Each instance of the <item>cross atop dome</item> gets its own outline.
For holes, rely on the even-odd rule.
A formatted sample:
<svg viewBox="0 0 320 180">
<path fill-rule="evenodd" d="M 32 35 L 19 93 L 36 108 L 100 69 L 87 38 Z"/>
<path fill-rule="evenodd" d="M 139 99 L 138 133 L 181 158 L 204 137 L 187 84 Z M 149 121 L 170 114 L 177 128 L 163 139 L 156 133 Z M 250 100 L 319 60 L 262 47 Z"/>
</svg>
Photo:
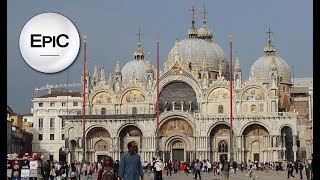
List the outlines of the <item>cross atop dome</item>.
<svg viewBox="0 0 320 180">
<path fill-rule="evenodd" d="M 141 45 L 141 40 L 140 39 L 141 35 L 140 30 L 140 26 L 139 29 L 137 36 L 138 34 L 138 47 L 142 46 Z"/>
<path fill-rule="evenodd" d="M 188 10 L 192 12 L 192 26 L 189 28 L 188 33 L 189 38 L 197 38 L 198 34 L 197 30 L 194 25 L 195 23 L 194 17 L 196 9 L 195 10 L 194 0 L 192 2 L 192 6 L 191 10 Z"/>
<path fill-rule="evenodd" d="M 269 26 L 268 31 L 266 31 L 266 34 L 268 35 L 268 39 L 270 43 L 271 41 L 271 35 L 273 32 L 271 30 L 271 26 L 270 28 Z"/>
<path fill-rule="evenodd" d="M 144 53 L 141 47 L 141 39 L 140 39 L 141 37 L 140 26 L 139 29 L 137 36 L 138 34 L 138 46 L 136 50 L 135 50 L 133 55 L 135 60 L 143 60 L 144 58 Z"/>
<path fill-rule="evenodd" d="M 204 3 L 203 5 L 203 12 L 202 10 L 203 16 L 203 22 L 205 25 L 206 21 L 206 16 L 208 13 L 208 11 L 206 9 Z"/>
</svg>

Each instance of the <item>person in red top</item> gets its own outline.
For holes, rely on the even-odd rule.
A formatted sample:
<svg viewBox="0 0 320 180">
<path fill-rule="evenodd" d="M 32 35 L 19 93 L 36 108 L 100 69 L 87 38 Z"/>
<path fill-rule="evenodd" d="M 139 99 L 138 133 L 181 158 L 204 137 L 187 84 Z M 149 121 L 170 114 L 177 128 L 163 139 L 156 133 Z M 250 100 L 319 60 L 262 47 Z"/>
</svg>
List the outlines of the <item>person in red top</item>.
<svg viewBox="0 0 320 180">
<path fill-rule="evenodd" d="M 181 163 L 180 165 L 180 169 L 183 173 L 184 172 L 186 167 L 185 164 L 186 163 Z"/>
</svg>

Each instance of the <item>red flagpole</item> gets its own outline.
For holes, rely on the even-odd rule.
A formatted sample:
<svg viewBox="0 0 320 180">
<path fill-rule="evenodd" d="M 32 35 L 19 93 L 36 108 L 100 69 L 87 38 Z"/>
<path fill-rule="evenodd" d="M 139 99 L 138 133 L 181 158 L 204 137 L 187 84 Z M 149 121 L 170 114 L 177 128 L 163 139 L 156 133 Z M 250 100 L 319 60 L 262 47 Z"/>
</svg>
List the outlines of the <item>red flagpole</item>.
<svg viewBox="0 0 320 180">
<path fill-rule="evenodd" d="M 86 153 L 85 148 L 85 125 L 86 121 L 85 117 L 86 105 L 86 97 L 85 99 L 86 91 L 86 42 L 87 36 L 85 35 L 83 35 L 84 43 L 84 56 L 83 73 L 83 122 L 82 120 L 83 128 L 83 134 L 82 141 L 83 153 L 83 157 L 82 161 L 84 164 L 85 160 L 85 151 Z"/>
<path fill-rule="evenodd" d="M 231 34 L 229 35 L 230 43 L 230 65 L 229 69 L 230 73 L 230 131 L 234 130 L 233 129 L 232 120 L 232 41 L 233 35 Z"/>
<path fill-rule="evenodd" d="M 159 126 L 159 36 L 157 33 L 157 37 L 156 44 L 157 42 L 156 58 L 157 73 L 156 76 L 156 103 L 157 103 L 156 106 L 156 116 L 157 120 L 156 125 L 156 130 L 158 134 Z"/>
<path fill-rule="evenodd" d="M 230 81 L 230 162 L 233 162 L 234 160 L 233 147 L 234 149 L 233 136 L 233 126 L 232 121 L 233 123 L 232 108 L 232 97 L 233 93 L 231 92 L 233 92 L 232 87 L 232 41 L 233 35 L 231 34 L 229 35 L 230 43 L 230 65 L 229 69 Z"/>
</svg>

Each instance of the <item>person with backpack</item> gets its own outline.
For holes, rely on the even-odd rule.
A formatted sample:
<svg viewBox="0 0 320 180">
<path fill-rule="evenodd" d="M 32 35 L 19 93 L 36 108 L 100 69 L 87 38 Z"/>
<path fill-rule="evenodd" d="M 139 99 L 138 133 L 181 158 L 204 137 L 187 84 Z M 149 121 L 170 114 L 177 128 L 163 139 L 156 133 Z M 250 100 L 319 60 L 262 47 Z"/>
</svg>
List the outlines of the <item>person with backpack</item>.
<svg viewBox="0 0 320 180">
<path fill-rule="evenodd" d="M 155 170 L 156 180 L 163 180 L 162 174 L 162 170 L 164 166 L 164 165 L 160 159 L 161 158 L 157 158 L 155 163 L 154 166 Z"/>
<path fill-rule="evenodd" d="M 70 168 L 68 172 L 69 174 L 68 175 L 70 179 L 71 180 L 76 180 L 77 176 L 78 173 L 76 168 L 75 163 L 71 163 L 71 164 Z"/>
<path fill-rule="evenodd" d="M 112 167 L 114 166 L 114 162 L 112 157 L 111 156 L 107 156 L 102 160 L 101 165 L 102 163 L 101 169 L 98 170 L 98 176 L 97 180 L 116 180 L 116 176 Z"/>
<path fill-rule="evenodd" d="M 197 179 L 197 175 L 199 175 L 199 179 L 201 180 L 201 175 L 200 174 L 201 168 L 201 164 L 199 160 L 200 159 L 197 159 L 195 165 L 195 171 L 196 169 L 195 175 L 195 179 Z"/>
<path fill-rule="evenodd" d="M 229 180 L 229 174 L 230 168 L 230 164 L 227 160 L 226 158 L 222 163 L 222 173 L 224 177 L 225 180 Z"/>
</svg>

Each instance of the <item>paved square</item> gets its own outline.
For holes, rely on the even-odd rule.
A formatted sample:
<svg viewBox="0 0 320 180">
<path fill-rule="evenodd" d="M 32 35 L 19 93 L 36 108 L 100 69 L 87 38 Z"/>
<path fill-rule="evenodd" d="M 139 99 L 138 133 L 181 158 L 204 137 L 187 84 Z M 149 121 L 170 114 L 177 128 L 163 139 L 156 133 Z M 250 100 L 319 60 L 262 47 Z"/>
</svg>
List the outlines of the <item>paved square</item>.
<svg viewBox="0 0 320 180">
<path fill-rule="evenodd" d="M 254 171 L 254 175 L 256 176 L 255 180 L 280 180 L 287 179 L 287 171 L 279 171 L 278 174 L 274 171 L 270 171 L 269 173 L 264 173 L 266 172 L 261 173 L 260 171 Z M 176 174 L 172 174 L 172 176 L 166 176 L 166 173 L 163 177 L 164 180 L 190 180 L 195 178 L 192 174 L 187 175 L 184 173 L 178 173 Z M 230 180 L 245 180 L 254 179 L 247 176 L 246 177 L 246 172 L 237 171 L 237 173 L 236 174 L 230 173 Z M 219 175 L 214 176 L 212 172 L 211 173 L 201 172 L 201 174 L 202 180 L 223 180 L 223 176 Z M 144 179 L 145 180 L 153 180 L 153 174 L 145 174 Z M 290 178 L 293 179 L 300 179 L 300 178 L 299 174 L 292 173 L 296 177 L 294 178 Z M 93 180 L 97 180 L 97 174 L 95 173 L 93 177 Z M 80 180 L 86 180 L 86 176 L 82 176 Z M 303 176 L 306 180 L 305 171 L 303 171 Z"/>
</svg>

